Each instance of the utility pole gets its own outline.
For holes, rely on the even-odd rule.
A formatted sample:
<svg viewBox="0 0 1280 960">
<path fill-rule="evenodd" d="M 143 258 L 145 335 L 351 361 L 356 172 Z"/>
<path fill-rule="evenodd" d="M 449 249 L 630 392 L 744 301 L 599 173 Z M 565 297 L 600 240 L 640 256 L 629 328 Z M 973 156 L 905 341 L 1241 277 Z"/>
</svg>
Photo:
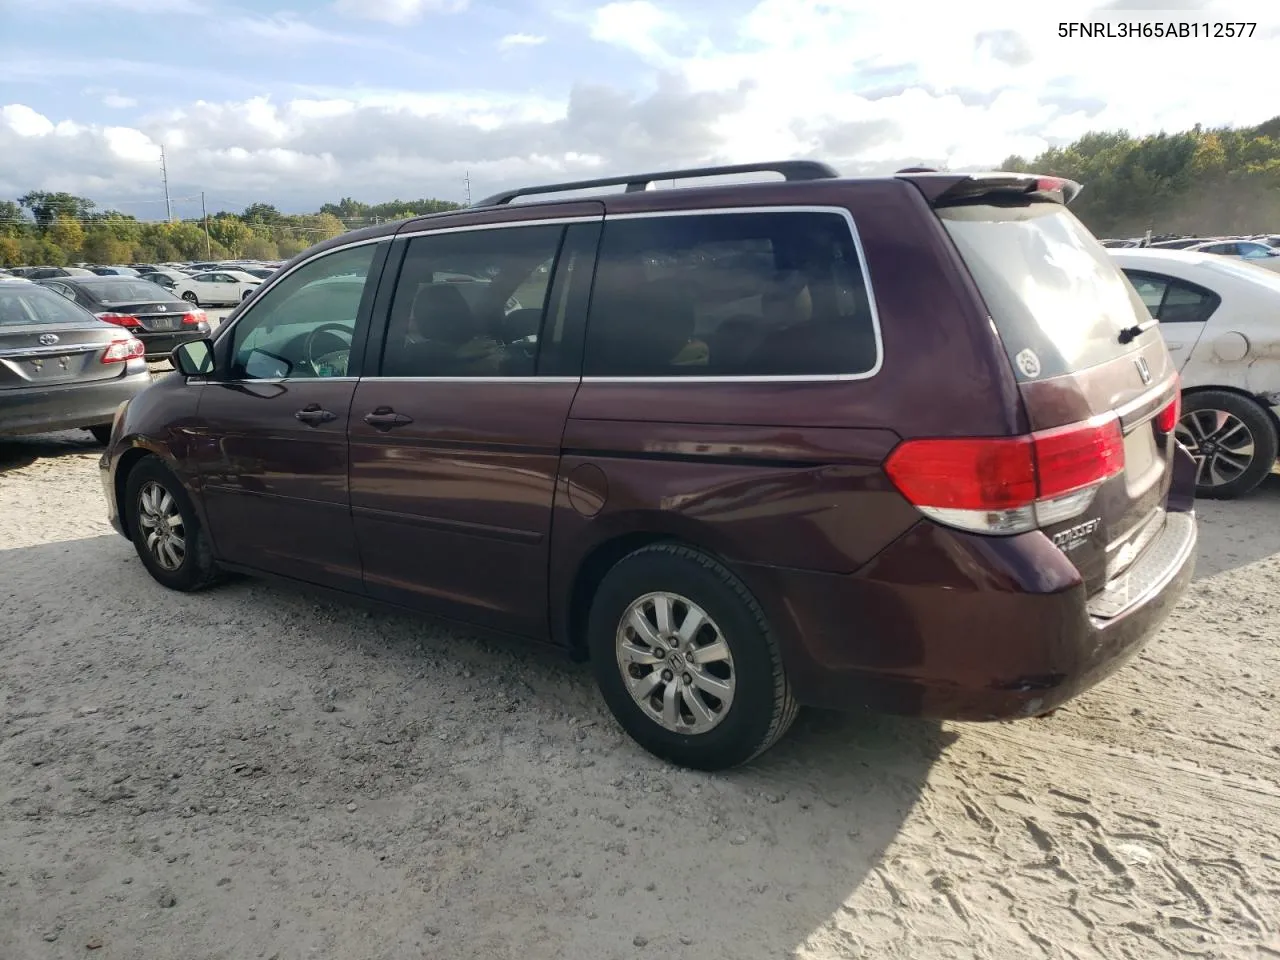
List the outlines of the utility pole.
<svg viewBox="0 0 1280 960">
<path fill-rule="evenodd" d="M 468 170 L 465 174 L 464 180 L 465 186 L 465 205 L 470 208 L 471 204 L 471 183 Z"/>
<path fill-rule="evenodd" d="M 162 170 L 162 179 L 164 188 L 166 207 L 166 222 L 172 222 L 172 211 L 167 176 L 167 168 L 165 156 L 164 146 L 160 145 L 160 155 Z"/>
<path fill-rule="evenodd" d="M 211 248 L 208 217 L 205 199 L 205 193 L 201 190 L 202 216 L 206 238 L 206 258 L 211 260 Z"/>
</svg>

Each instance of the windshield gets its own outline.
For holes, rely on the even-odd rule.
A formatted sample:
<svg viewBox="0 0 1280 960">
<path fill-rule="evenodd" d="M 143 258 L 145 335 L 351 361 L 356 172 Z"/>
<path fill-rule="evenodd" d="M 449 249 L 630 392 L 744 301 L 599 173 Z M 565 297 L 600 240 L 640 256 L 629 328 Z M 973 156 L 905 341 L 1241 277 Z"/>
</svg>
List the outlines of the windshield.
<svg viewBox="0 0 1280 960">
<path fill-rule="evenodd" d="M 92 316 L 63 297 L 45 288 L 33 285 L 6 284 L 0 286 L 0 326 L 12 326 L 54 324 L 81 324 L 94 322 Z"/>
<path fill-rule="evenodd" d="M 1150 320 L 1149 313 L 1106 250 L 1073 214 L 1059 204 L 1041 203 L 1018 207 L 973 205 L 944 208 L 938 214 L 967 265 L 987 305 L 1019 380 L 1048 378 L 1074 372 L 1108 361 L 1138 348 L 1146 341 L 1141 336 L 1122 346 L 1119 332 Z M 1160 336 L 1152 327 L 1144 336 Z"/>
<path fill-rule="evenodd" d="M 145 301 L 174 301 L 178 299 L 150 281 L 121 279 L 116 281 L 83 285 L 84 289 L 95 299 L 104 304 L 114 304 L 133 303 Z"/>
</svg>

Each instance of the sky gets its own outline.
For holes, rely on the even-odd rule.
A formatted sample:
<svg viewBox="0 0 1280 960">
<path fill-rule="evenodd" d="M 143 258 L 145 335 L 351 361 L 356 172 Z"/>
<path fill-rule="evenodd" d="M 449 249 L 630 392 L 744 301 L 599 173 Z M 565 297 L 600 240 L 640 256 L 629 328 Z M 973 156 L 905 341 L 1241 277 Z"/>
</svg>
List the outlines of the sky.
<svg viewBox="0 0 1280 960">
<path fill-rule="evenodd" d="M 886 173 L 907 165 L 992 169 L 1011 153 L 1031 156 L 1096 129 L 1125 129 L 1135 134 L 1262 122 L 1280 111 L 1280 3 L 1275 0 L 979 0 L 678 0 L 0 0 L 0 200 L 36 189 L 69 191 L 148 220 L 163 218 L 162 144 L 175 216 L 199 216 L 201 190 L 211 211 L 268 201 L 287 211 L 307 211 L 345 196 L 368 202 L 427 196 L 464 202 L 469 186 L 474 200 L 508 186 L 707 164 L 813 157 L 851 175 Z M 1060 21 L 1257 23 L 1252 36 L 1240 38 L 1061 38 Z"/>
</svg>

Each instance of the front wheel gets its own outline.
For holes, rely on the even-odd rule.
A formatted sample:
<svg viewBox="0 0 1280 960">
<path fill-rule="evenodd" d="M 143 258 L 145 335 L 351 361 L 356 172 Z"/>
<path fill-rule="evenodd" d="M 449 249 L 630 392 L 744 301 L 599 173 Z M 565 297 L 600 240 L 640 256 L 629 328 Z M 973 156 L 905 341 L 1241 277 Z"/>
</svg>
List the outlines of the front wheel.
<svg viewBox="0 0 1280 960">
<path fill-rule="evenodd" d="M 181 294 L 181 298 L 195 306 L 199 306 L 199 303 L 197 295 L 194 291 L 186 291 Z"/>
<path fill-rule="evenodd" d="M 1197 464 L 1196 497 L 1215 499 L 1231 499 L 1251 493 L 1271 471 L 1276 461 L 1278 441 L 1276 426 L 1268 412 L 1251 399 L 1229 391 L 1205 390 L 1185 395 L 1176 437 L 1189 449 Z"/>
<path fill-rule="evenodd" d="M 127 476 L 125 505 L 131 537 L 138 555 L 153 578 L 165 587 L 184 592 L 193 592 L 209 586 L 219 578 L 207 537 L 187 493 L 175 475 L 155 457 L 148 457 L 137 464 Z"/>
<path fill-rule="evenodd" d="M 718 770 L 745 763 L 771 747 L 788 730 L 797 712 L 775 639 L 762 610 L 743 582 L 718 561 L 694 549 L 676 544 L 655 544 L 625 557 L 606 575 L 593 601 L 588 627 L 588 644 L 594 672 L 606 703 L 627 733 L 648 751 L 669 762 L 701 770 Z"/>
</svg>

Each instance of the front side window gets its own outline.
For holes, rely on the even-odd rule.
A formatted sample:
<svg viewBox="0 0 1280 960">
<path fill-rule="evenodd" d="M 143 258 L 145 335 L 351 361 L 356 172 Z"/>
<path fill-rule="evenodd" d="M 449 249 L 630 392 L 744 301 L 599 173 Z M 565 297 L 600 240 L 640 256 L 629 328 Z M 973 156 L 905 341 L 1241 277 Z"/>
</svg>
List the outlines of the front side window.
<svg viewBox="0 0 1280 960">
<path fill-rule="evenodd" d="M 380 374 L 390 377 L 494 377 L 533 376 L 550 281 L 564 231 L 561 225 L 540 225 L 442 233 L 410 239 L 393 300 Z"/>
<path fill-rule="evenodd" d="M 232 333 L 230 376 L 235 379 L 346 377 L 356 325 L 376 247 L 372 243 L 327 254 L 295 270 L 265 293 L 239 318 Z"/>
<path fill-rule="evenodd" d="M 604 228 L 588 317 L 583 374 L 590 376 L 657 377 L 859 375 L 875 370 L 879 361 L 878 332 L 874 310 L 848 220 L 837 212 L 768 212 L 660 216 L 609 221 Z"/>
</svg>

